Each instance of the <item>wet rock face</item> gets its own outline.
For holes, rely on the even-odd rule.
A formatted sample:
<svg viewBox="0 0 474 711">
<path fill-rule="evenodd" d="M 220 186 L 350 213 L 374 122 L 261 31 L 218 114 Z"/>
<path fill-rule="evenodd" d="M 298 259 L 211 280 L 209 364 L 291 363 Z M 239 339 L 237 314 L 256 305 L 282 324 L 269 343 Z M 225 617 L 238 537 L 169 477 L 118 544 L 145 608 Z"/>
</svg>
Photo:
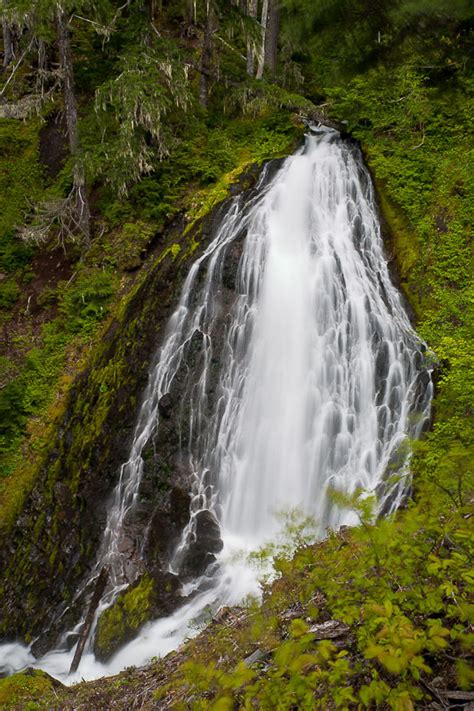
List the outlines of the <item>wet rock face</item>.
<svg viewBox="0 0 474 711">
<path fill-rule="evenodd" d="M 106 505 L 122 464 L 128 458 L 140 397 L 147 381 L 149 364 L 158 344 L 160 333 L 171 313 L 194 255 L 183 262 L 174 261 L 170 256 L 152 266 L 141 286 L 131 299 L 120 322 L 114 321 L 71 390 L 68 407 L 52 441 L 42 469 L 16 525 L 0 546 L 0 569 L 3 575 L 0 590 L 0 639 L 36 639 L 34 653 L 41 654 L 53 647 L 62 633 L 78 622 L 90 591 L 86 586 L 106 522 Z M 164 579 L 170 558 L 189 519 L 191 480 L 188 452 L 189 401 L 186 397 L 202 352 L 203 334 L 197 331 L 191 340 L 182 366 L 169 391 L 159 403 L 160 428 L 143 452 L 144 474 L 139 493 L 139 504 L 127 519 L 123 545 L 127 560 L 127 574 L 131 580 L 147 571 L 154 582 L 160 604 L 152 608 L 150 615 L 167 614 L 182 601 L 178 593 L 179 581 Z M 235 298 L 236 277 L 244 235 L 230 247 L 227 263 L 223 265 L 222 318 L 213 337 L 216 358 L 212 365 L 211 381 L 219 369 L 219 354 L 223 343 L 226 311 Z M 201 570 L 219 549 L 220 537 L 217 524 L 202 517 L 197 521 L 196 538 L 186 560 L 185 575 Z M 203 249 L 213 237 L 225 206 L 221 205 L 192 230 L 189 238 L 200 240 Z M 161 247 L 180 241 L 184 226 L 178 219 L 163 237 Z M 249 190 L 245 195 L 252 196 L 252 185 L 260 171 L 254 170 L 235 190 Z M 209 390 L 209 408 L 213 407 L 214 387 L 211 382 Z M 103 386 L 112 371 L 115 379 L 105 391 Z"/>
<path fill-rule="evenodd" d="M 223 544 L 220 533 L 220 527 L 214 516 L 208 510 L 202 510 L 195 515 L 195 530 L 192 539 L 189 543 L 180 567 L 180 574 L 184 577 L 194 578 L 202 574 L 211 563 L 215 561 L 215 554 L 220 552 L 223 548 Z"/>
<path fill-rule="evenodd" d="M 245 239 L 246 233 L 244 232 L 239 238 L 230 245 L 227 251 L 222 271 L 222 283 L 225 288 L 231 291 L 236 291 L 237 287 L 237 278 L 239 263 L 243 248 L 243 244 Z"/>
<path fill-rule="evenodd" d="M 158 426 L 142 451 L 143 473 L 138 494 L 138 501 L 126 517 L 120 549 L 124 556 L 123 565 L 125 576 L 132 584 L 100 618 L 95 649 L 98 659 L 105 661 L 121 646 L 135 635 L 145 621 L 171 614 L 183 601 L 180 591 L 182 583 L 203 573 L 214 560 L 223 545 L 217 520 L 208 510 L 202 510 L 193 516 L 193 531 L 179 566 L 179 572 L 176 576 L 169 572 L 169 566 L 190 517 L 192 478 L 190 450 L 192 445 L 189 427 L 192 390 L 202 366 L 204 334 L 197 329 L 187 343 L 181 364 L 171 384 L 169 392 L 162 396 L 158 404 Z M 229 264 L 223 264 L 223 271 L 227 276 L 227 286 L 223 285 L 221 296 L 222 305 L 229 307 L 235 299 L 235 291 L 229 288 L 231 284 L 235 288 L 237 270 L 243 244 L 243 238 L 231 246 Z M 127 611 L 139 580 L 143 579 L 143 570 L 151 585 L 149 598 L 140 615 L 130 622 Z M 219 356 L 224 337 L 226 308 L 224 308 L 212 335 L 217 354 L 209 389 L 209 407 L 212 408 L 214 388 L 213 379 L 217 378 L 219 370 Z"/>
<path fill-rule="evenodd" d="M 158 406 L 158 410 L 160 415 L 165 419 L 170 419 L 175 404 L 171 396 L 168 392 L 160 400 Z"/>
<path fill-rule="evenodd" d="M 169 391 L 158 402 L 158 426 L 142 452 L 143 474 L 139 490 L 139 503 L 131 512 L 125 524 L 132 538 L 136 531 L 145 531 L 141 553 L 144 568 L 158 581 L 173 560 L 180 584 L 204 573 L 223 545 L 217 520 L 205 507 L 196 513 L 191 494 L 193 481 L 192 460 L 193 440 L 197 433 L 190 432 L 191 410 L 193 403 L 193 390 L 200 377 L 205 353 L 205 339 L 211 337 L 213 357 L 209 367 L 209 378 L 206 391 L 206 404 L 201 403 L 205 416 L 213 413 L 220 369 L 220 359 L 224 344 L 227 315 L 236 298 L 238 268 L 246 234 L 242 233 L 228 248 L 221 270 L 221 282 L 218 286 L 215 301 L 217 314 L 211 334 L 204 334 L 198 328 L 186 344 L 181 363 L 171 383 Z M 183 532 L 191 519 L 190 506 L 193 510 L 191 530 L 188 534 L 183 552 L 178 561 L 173 557 L 182 540 Z M 182 604 L 182 598 L 176 591 L 175 608 Z"/>
<path fill-rule="evenodd" d="M 137 518 L 141 517 L 141 530 L 147 530 L 143 552 L 144 566 L 158 579 L 161 571 L 166 569 L 179 543 L 183 532 L 190 519 L 192 472 L 190 468 L 190 434 L 188 426 L 190 415 L 190 389 L 195 381 L 203 353 L 203 334 L 197 330 L 190 340 L 181 365 L 172 383 L 170 392 L 163 396 L 159 403 L 159 425 L 153 437 L 147 444 L 143 452 L 144 470 L 139 492 L 140 502 L 127 522 L 127 526 L 137 526 Z M 214 559 L 214 554 L 222 548 L 218 523 L 208 511 L 202 511 L 195 516 L 196 527 L 194 539 L 187 552 L 179 576 L 181 581 L 202 573 Z M 211 382 L 209 390 L 209 400 L 212 401 L 213 387 Z M 176 606 L 182 602 L 182 598 L 176 597 Z"/>
<path fill-rule="evenodd" d="M 77 591 L 84 587 L 93 564 L 106 519 L 106 504 L 122 463 L 127 459 L 134 428 L 139 395 L 146 383 L 150 358 L 155 350 L 161 325 L 167 322 L 169 310 L 165 305 L 171 303 L 183 277 L 170 257 L 151 268 L 141 287 L 129 302 L 121 322 L 114 321 L 91 357 L 87 368 L 78 378 L 70 392 L 68 405 L 25 506 L 12 531 L 0 544 L 0 569 L 3 575 L 0 590 L 0 639 L 22 639 L 28 641 L 40 635 L 34 646 L 34 654 L 41 654 L 54 646 L 63 630 L 69 629 L 80 617 L 88 591 L 76 599 Z M 118 387 L 100 390 L 112 367 L 118 375 Z M 172 230 L 169 239 L 176 242 L 176 232 Z"/>
</svg>

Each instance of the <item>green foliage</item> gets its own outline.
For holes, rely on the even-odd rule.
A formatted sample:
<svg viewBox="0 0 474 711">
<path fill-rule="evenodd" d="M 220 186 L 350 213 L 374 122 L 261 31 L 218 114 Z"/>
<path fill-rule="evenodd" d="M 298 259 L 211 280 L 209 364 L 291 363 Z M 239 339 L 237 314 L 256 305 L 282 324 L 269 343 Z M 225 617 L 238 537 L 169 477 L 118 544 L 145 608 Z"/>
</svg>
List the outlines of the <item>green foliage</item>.
<svg viewBox="0 0 474 711">
<path fill-rule="evenodd" d="M 110 271 L 97 271 L 89 273 L 83 273 L 62 295 L 59 306 L 60 313 L 64 316 L 66 330 L 71 333 L 80 333 L 87 334 L 92 332 L 98 322 L 102 320 L 107 313 L 109 303 L 116 290 L 116 276 Z"/>
<path fill-rule="evenodd" d="M 19 437 L 24 433 L 28 417 L 41 411 L 47 404 L 51 397 L 51 387 L 56 381 L 64 362 L 64 346 L 66 338 L 63 334 L 56 332 L 55 328 L 46 328 L 43 348 L 32 348 L 27 354 L 24 366 L 20 374 L 6 385 L 0 392 L 0 456 L 5 455 L 17 446 Z M 8 465 L 3 470 L 4 475 L 8 473 Z"/>
<path fill-rule="evenodd" d="M 192 220 L 203 215 L 217 202 L 227 197 L 231 184 L 236 181 L 240 172 L 249 164 L 285 154 L 293 147 L 301 135 L 301 126 L 296 126 L 288 112 L 280 110 L 266 111 L 257 117 L 229 119 L 225 117 L 216 117 L 208 124 L 198 117 L 189 117 L 186 133 L 175 146 L 171 156 L 156 166 L 152 174 L 143 178 L 130 188 L 127 200 L 118 200 L 113 192 L 103 190 L 100 204 L 106 218 L 115 226 L 137 219 L 160 225 L 173 218 L 179 212 L 185 209 Z"/>
<path fill-rule="evenodd" d="M 42 188 L 42 176 L 40 167 L 38 163 L 38 135 L 40 124 L 39 120 L 33 120 L 27 123 L 21 123 L 14 120 L 0 119 L 0 248 L 1 268 L 11 272 L 18 258 L 23 264 L 26 256 L 23 248 L 15 246 L 12 231 L 22 220 L 24 212 L 33 201 L 40 195 Z"/>
<path fill-rule="evenodd" d="M 86 146 L 94 140 L 98 129 L 103 139 L 88 151 L 88 166 L 93 178 L 100 178 L 123 194 L 143 175 L 151 172 L 155 164 L 168 155 L 173 142 L 173 112 L 184 113 L 189 107 L 193 99 L 188 84 L 188 73 L 182 57 L 173 42 L 161 41 L 154 47 L 136 48 L 123 58 L 119 75 L 101 86 L 96 93 L 95 106 L 98 126 L 92 125 L 93 136 L 84 138 Z"/>
<path fill-rule="evenodd" d="M 0 244 L 0 270 L 9 273 L 17 272 L 23 268 L 28 266 L 34 253 L 34 249 L 30 246 L 21 241 L 15 236 L 13 232 L 4 232 Z"/>
<path fill-rule="evenodd" d="M 440 674 L 453 674 L 450 658 L 457 658 L 456 677 L 447 683 L 468 684 L 467 649 L 472 608 L 469 602 L 474 583 L 469 563 L 474 551 L 463 509 L 446 509 L 446 498 L 440 493 L 431 498 L 431 509 L 413 504 L 396 518 L 330 535 L 327 540 L 315 546 L 299 548 L 293 561 L 276 564 L 284 573 L 264 598 L 261 608 L 253 608 L 232 632 L 213 627 L 199 640 L 192 642 L 185 661 L 155 696 L 162 700 L 193 692 L 194 708 L 211 709 L 220 703 L 247 709 L 336 708 L 368 708 L 413 709 L 426 695 L 431 679 Z M 322 615 L 346 623 L 351 629 L 336 645 L 330 640 L 318 640 L 311 625 Z M 254 644 L 267 653 L 261 663 L 257 662 L 250 668 L 241 662 Z M 269 625 L 273 627 L 273 640 L 267 637 Z M 215 665 L 216 655 L 225 660 L 224 664 Z M 291 614 L 296 607 L 301 616 Z"/>
<path fill-rule="evenodd" d="M 35 250 L 25 245 L 15 234 L 15 228 L 20 224 L 29 205 L 41 194 L 42 184 L 42 177 L 38 162 L 38 139 L 39 121 L 33 121 L 27 124 L 20 124 L 16 121 L 0 119 L 0 300 L 1 320 L 5 320 L 5 312 L 13 306 L 20 296 L 22 279 L 27 277 L 29 266 Z"/>
<path fill-rule="evenodd" d="M 306 80 L 306 95 L 320 96 L 328 86 L 357 76 L 362 77 L 367 70 L 382 61 L 389 66 L 404 66 L 407 56 L 403 43 L 407 38 L 412 40 L 420 52 L 420 66 L 437 70 L 437 65 L 431 67 L 429 53 L 435 46 L 441 54 L 448 39 L 458 38 L 473 20 L 472 4 L 465 0 L 450 2 L 443 0 L 398 0 L 394 2 L 385 0 L 375 3 L 370 0 L 318 0 L 314 2 L 306 0 L 283 0 L 283 31 L 285 44 L 293 51 L 293 60 L 299 65 Z"/>
<path fill-rule="evenodd" d="M 15 452 L 25 431 L 28 418 L 44 411 L 51 401 L 58 378 L 64 366 L 66 353 L 65 349 L 74 336 L 83 339 L 90 337 L 99 323 L 107 314 L 110 301 L 116 290 L 116 277 L 110 272 L 102 271 L 88 273 L 83 272 L 74 282 L 59 288 L 57 295 L 60 316 L 43 327 L 42 344 L 28 350 L 20 373 L 0 390 L 0 456 L 3 461 L 3 474 L 7 475 L 16 462 Z"/>
<path fill-rule="evenodd" d="M 18 299 L 20 295 L 20 291 L 18 285 L 14 279 L 8 279 L 0 281 L 0 309 L 8 309 L 15 304 Z"/>
</svg>

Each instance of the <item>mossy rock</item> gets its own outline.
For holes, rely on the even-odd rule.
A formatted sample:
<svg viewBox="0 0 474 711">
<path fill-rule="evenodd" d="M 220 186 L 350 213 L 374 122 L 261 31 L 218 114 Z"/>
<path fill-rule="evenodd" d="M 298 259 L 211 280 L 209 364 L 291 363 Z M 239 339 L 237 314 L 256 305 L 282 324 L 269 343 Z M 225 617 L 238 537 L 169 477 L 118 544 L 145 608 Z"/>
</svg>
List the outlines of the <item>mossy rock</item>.
<svg viewBox="0 0 474 711">
<path fill-rule="evenodd" d="M 21 513 L 13 524 L 15 516 L 11 515 L 0 523 L 0 536 L 5 544 L 0 549 L 0 568 L 4 570 L 0 595 L 0 634 L 6 639 L 34 640 L 33 653 L 40 656 L 57 643 L 60 633 L 77 622 L 84 599 L 74 599 L 75 592 L 83 586 L 103 530 L 106 501 L 114 484 L 122 462 L 127 459 L 139 401 L 137 394 L 142 393 L 147 381 L 149 365 L 184 279 L 195 251 L 204 248 L 212 238 L 226 204 L 224 200 L 203 217 L 196 219 L 187 231 L 184 215 L 180 215 L 166 228 L 131 286 L 120 301 L 113 305 L 111 315 L 100 331 L 81 372 L 68 387 L 61 409 L 49 430 L 47 440 L 42 440 L 33 466 L 29 463 L 11 514 Z M 164 548 L 162 539 L 157 547 L 159 563 L 153 560 L 149 572 L 158 580 L 159 598 L 153 617 L 171 613 L 176 605 L 174 582 L 170 581 L 171 590 L 167 591 L 161 576 Z M 254 167 L 238 178 L 233 188 L 248 200 L 259 170 Z M 156 502 L 164 509 L 175 488 L 156 487 Z M 276 169 L 280 163 L 277 159 L 269 165 Z"/>
<path fill-rule="evenodd" d="M 31 668 L 29 668 L 24 671 L 5 678 L 0 680 L 0 709 L 9 709 L 18 708 L 33 709 L 37 707 L 35 702 L 39 702 L 55 687 L 62 687 L 62 684 L 43 671 Z"/>
<path fill-rule="evenodd" d="M 420 301 L 422 297 L 420 293 L 420 285 L 414 277 L 416 270 L 419 266 L 419 258 L 420 248 L 419 239 L 415 231 L 408 223 L 406 218 L 390 198 L 384 182 L 375 178 L 375 183 L 385 236 L 388 241 L 388 246 L 391 252 L 390 257 L 395 260 L 395 267 L 398 284 L 408 301 L 416 317 L 420 319 Z"/>
<path fill-rule="evenodd" d="M 109 658 L 127 641 L 131 639 L 143 624 L 151 619 L 153 611 L 156 594 L 153 581 L 149 575 L 144 574 L 138 582 L 119 595 L 113 605 L 102 613 L 98 621 L 94 650 L 97 658 L 103 661 Z"/>
</svg>

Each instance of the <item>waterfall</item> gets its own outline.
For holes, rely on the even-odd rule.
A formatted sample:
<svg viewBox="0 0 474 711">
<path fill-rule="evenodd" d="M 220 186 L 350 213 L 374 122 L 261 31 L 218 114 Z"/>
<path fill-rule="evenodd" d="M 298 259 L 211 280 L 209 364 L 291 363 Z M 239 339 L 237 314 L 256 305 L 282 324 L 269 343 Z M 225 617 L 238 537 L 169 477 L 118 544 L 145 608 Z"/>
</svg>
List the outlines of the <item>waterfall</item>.
<svg viewBox="0 0 474 711">
<path fill-rule="evenodd" d="M 125 521 L 136 505 L 144 468 L 144 449 L 160 428 L 160 405 L 180 378 L 182 396 L 178 404 L 181 440 L 180 455 L 188 475 L 191 498 L 189 519 L 169 561 L 170 571 L 179 575 L 187 565 L 203 521 L 213 524 L 223 540 L 207 568 L 183 586 L 183 604 L 171 615 L 150 623 L 106 665 L 96 661 L 89 645 L 75 678 L 106 675 L 174 649 L 212 609 L 238 603 L 248 594 L 259 594 L 258 575 L 238 552 L 252 552 L 277 538 L 283 526 L 281 513 L 297 511 L 315 522 L 315 537 L 322 537 L 327 529 L 357 522 L 357 515 L 333 503 L 332 490 L 376 496 L 376 515 L 396 510 L 409 488 L 407 438 L 418 438 L 429 416 L 432 387 L 424 356 L 425 347 L 412 329 L 400 296 L 389 277 L 371 181 L 356 147 L 342 140 L 336 131 L 321 128 L 308 133 L 304 146 L 286 160 L 274 177 L 264 168 L 251 200 L 234 199 L 221 220 L 213 240 L 191 268 L 151 370 L 136 425 L 130 457 L 122 467 L 110 504 L 95 574 L 107 565 L 111 582 L 99 612 L 127 585 L 130 576 Z M 33 664 L 64 679 L 74 651 L 55 650 Z M 30 652 L 19 645 L 0 646 L 0 661 L 10 654 L 11 668 L 33 663 Z M 228 269 L 229 259 L 238 259 L 234 272 Z"/>
</svg>

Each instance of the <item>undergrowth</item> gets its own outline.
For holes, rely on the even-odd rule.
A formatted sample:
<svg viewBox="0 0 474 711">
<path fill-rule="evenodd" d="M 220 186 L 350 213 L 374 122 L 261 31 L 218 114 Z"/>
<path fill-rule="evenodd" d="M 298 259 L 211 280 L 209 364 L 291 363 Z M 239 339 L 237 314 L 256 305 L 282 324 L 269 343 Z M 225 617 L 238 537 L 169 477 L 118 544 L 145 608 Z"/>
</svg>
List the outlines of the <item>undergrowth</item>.
<svg viewBox="0 0 474 711">
<path fill-rule="evenodd" d="M 265 596 L 262 606 L 250 611 L 242 627 L 230 630 L 224 625 L 192 643 L 185 656 L 189 659 L 154 696 L 176 708 L 212 709 L 369 708 L 413 709 L 423 699 L 436 699 L 436 691 L 457 688 L 468 690 L 473 679 L 469 664 L 469 654 L 473 639 L 471 628 L 473 608 L 470 602 L 474 580 L 469 564 L 474 551 L 465 507 L 449 510 L 446 496 L 439 490 L 436 498 L 430 497 L 431 508 L 411 503 L 406 511 L 393 520 L 381 520 L 377 526 L 365 526 L 330 534 L 327 540 L 315 546 L 301 548 L 293 559 L 277 559 L 276 567 L 282 576 Z M 318 626 L 329 619 L 348 625 L 336 639 L 318 640 Z M 242 661 L 255 649 L 262 651 L 261 660 L 249 665 Z M 192 688 L 193 705 L 186 702 Z M 362 519 L 366 514 L 353 502 Z"/>
</svg>

